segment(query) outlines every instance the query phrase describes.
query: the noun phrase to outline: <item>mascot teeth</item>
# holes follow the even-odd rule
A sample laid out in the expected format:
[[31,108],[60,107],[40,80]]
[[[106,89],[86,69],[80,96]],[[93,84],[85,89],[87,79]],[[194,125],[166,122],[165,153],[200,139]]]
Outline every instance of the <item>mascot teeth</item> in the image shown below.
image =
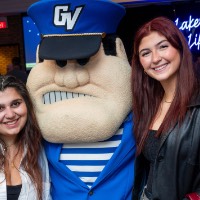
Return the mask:
[[46,104],[50,104],[58,102],[63,100],[75,98],[82,97],[89,97],[87,96],[91,97],[92,96],[80,93],[67,92],[57,91],[52,91],[54,92],[49,92],[43,95],[43,103]]

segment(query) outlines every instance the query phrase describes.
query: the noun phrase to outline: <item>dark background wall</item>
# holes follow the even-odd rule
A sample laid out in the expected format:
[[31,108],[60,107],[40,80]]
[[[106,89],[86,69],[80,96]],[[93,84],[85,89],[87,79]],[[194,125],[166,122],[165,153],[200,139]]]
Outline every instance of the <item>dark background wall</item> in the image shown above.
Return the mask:
[[[200,21],[200,2],[190,1],[192,2],[178,3],[172,3],[156,5],[152,5],[137,7],[127,8],[126,11],[126,15],[122,20],[120,24],[117,32],[124,44],[127,54],[129,60],[131,59],[132,53],[132,48],[134,39],[134,35],[138,28],[144,23],[155,17],[161,16],[165,16],[169,18],[174,21],[177,17],[179,17],[183,20],[187,20],[192,13],[192,17],[199,18]],[[200,51],[192,50],[192,52],[196,57],[196,55],[200,55]],[[199,29],[199,34],[200,32],[200,26]]]
[[[145,22],[157,16],[166,16],[173,20],[175,20],[178,16],[184,19],[188,19],[189,14],[191,14],[195,17],[200,18],[200,1],[190,0],[192,1],[183,2],[155,4],[136,7],[130,6],[126,8],[126,16],[122,20],[120,24],[117,32],[124,44],[127,54],[129,60],[131,60],[134,35],[137,29]],[[9,64],[11,57],[16,56],[20,56],[23,65],[25,64],[24,51],[24,42],[22,26],[22,17],[24,12],[19,13],[11,15],[10,13],[7,17],[8,25],[8,29],[0,29],[0,73],[6,73],[6,65]],[[193,55],[199,55],[199,51],[193,51]],[[37,1],[35,0],[29,0],[32,1]],[[0,17],[2,14],[0,12]]]

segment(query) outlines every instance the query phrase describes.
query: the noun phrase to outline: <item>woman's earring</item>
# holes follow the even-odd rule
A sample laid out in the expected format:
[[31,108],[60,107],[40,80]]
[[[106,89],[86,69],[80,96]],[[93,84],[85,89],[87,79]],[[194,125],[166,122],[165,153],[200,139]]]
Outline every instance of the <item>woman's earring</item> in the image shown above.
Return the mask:
[[144,71],[145,75],[148,75],[145,70]]

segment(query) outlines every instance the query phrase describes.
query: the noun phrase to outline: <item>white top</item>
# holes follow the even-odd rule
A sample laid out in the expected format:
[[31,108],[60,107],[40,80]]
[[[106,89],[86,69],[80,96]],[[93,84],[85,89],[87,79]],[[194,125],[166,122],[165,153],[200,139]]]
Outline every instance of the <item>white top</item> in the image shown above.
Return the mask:
[[[35,186],[32,182],[28,174],[24,171],[22,167],[19,168],[21,169],[19,169],[22,182],[22,186],[20,194],[18,200],[37,200],[37,193],[35,187]],[[50,182],[48,165],[47,161],[43,148],[39,156],[39,165],[40,165],[42,170],[43,186],[43,194],[42,200],[51,200],[50,191]],[[5,174],[2,172],[0,172],[0,200],[7,200],[7,187],[6,183]]]

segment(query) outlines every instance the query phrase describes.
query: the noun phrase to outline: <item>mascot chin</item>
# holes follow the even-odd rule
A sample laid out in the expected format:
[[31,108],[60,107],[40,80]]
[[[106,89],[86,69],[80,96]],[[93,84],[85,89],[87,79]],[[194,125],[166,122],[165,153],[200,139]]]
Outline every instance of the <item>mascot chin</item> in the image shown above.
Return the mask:
[[28,14],[36,24],[41,34],[41,40],[37,50],[37,64],[31,71],[28,78],[27,85],[34,103],[37,117],[41,131],[45,140],[44,145],[49,165],[51,180],[51,195],[54,200],[131,200],[131,192],[134,180],[135,141],[132,132],[133,127],[131,109],[131,69],[121,39],[115,35],[117,27],[125,13],[124,7],[109,0],[41,0],[30,6],[28,10]]

